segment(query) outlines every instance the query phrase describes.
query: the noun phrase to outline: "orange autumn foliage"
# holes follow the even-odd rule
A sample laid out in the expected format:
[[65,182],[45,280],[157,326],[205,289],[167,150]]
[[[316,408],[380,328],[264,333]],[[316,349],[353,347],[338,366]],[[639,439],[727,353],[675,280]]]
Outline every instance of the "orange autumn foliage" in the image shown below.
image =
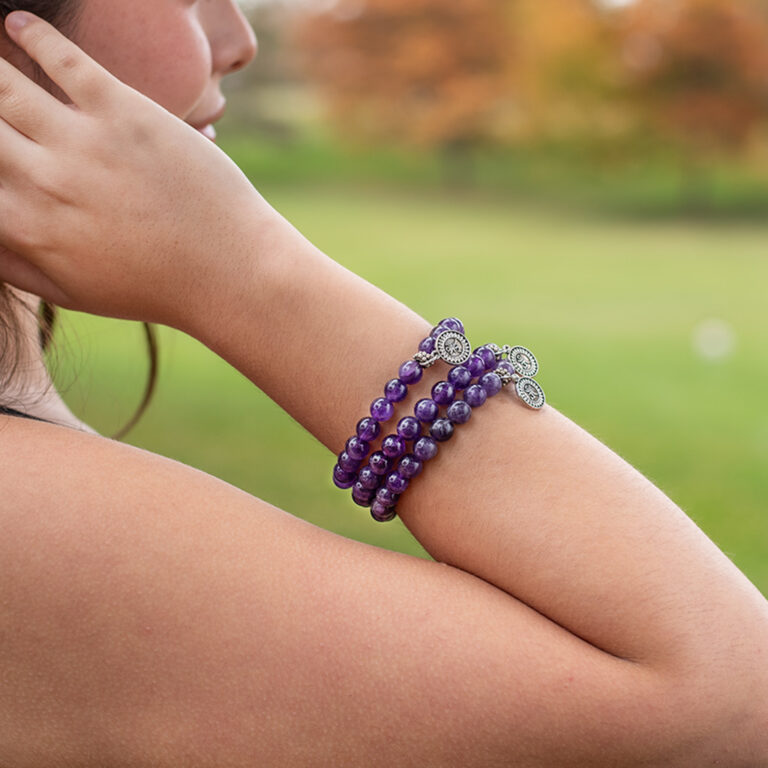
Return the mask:
[[637,0],[624,8],[609,10],[598,0],[340,0],[327,12],[303,18],[294,37],[304,55],[306,75],[320,87],[337,125],[349,134],[443,148],[492,141],[503,142],[552,137],[581,141],[633,133],[652,125],[661,139],[678,139],[687,148],[736,150],[744,145],[756,129],[768,126],[768,0]]
[[519,37],[517,57],[511,62],[511,78],[524,109],[524,129],[529,136],[561,136],[578,138],[588,132],[601,132],[605,123],[611,120],[614,109],[612,95],[617,83],[615,44],[608,18],[602,9],[592,0],[516,0],[511,7],[511,22]]
[[342,0],[329,12],[304,19],[295,33],[299,48],[305,54],[306,72],[320,87],[338,124],[349,131],[379,138],[394,138],[431,146],[446,146],[478,142],[491,134],[500,114],[508,110],[514,96],[509,87],[509,58],[514,57],[515,43],[506,21],[510,0]]
[[623,14],[620,25],[621,51],[628,93],[644,118],[666,134],[682,140],[693,149],[738,149],[746,143],[754,130],[768,119],[768,4],[763,0],[639,0]]
[[302,20],[295,39],[304,55],[306,75],[320,86],[337,124],[350,132],[372,137],[394,138],[431,146],[475,143],[486,140],[506,142],[522,136],[590,129],[607,102],[604,96],[615,70],[603,11],[589,0],[350,0],[341,0],[328,12]]

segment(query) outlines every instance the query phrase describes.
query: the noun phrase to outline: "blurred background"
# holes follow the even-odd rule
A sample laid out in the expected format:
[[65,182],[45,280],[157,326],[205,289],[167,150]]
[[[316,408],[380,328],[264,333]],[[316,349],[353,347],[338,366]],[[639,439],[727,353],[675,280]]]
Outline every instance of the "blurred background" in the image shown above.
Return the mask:
[[[449,314],[463,318],[474,344],[493,341],[529,346],[541,362],[539,378],[550,403],[619,453],[673,499],[768,597],[768,225],[768,0],[309,0],[244,2],[261,47],[255,63],[223,82],[230,107],[219,125],[219,143],[277,209],[329,255],[435,322]],[[319,526],[372,544],[429,558],[399,520],[381,526],[330,482],[334,456],[246,379],[190,337],[160,326],[159,379],[150,407],[125,441],[196,466]],[[53,362],[56,382],[73,411],[106,436],[125,425],[142,398],[148,366],[141,324],[64,312]]]

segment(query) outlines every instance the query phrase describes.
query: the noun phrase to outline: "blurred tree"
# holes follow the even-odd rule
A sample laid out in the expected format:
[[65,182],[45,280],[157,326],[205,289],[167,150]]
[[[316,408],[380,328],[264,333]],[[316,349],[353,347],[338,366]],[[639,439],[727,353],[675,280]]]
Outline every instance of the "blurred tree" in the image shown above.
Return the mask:
[[533,138],[551,137],[581,140],[615,132],[625,125],[621,105],[614,100],[620,81],[616,64],[615,38],[609,16],[602,5],[592,0],[516,0],[511,6],[510,21],[518,36],[517,56],[511,62],[511,80],[524,108],[521,126]]
[[675,141],[680,149],[688,179],[687,193],[695,199],[703,190],[699,178],[702,159],[713,153],[736,153],[745,146],[757,128],[765,125],[768,114],[768,4],[763,0],[637,0],[620,14],[619,29],[623,67],[628,95],[636,107],[639,118],[666,138]]
[[488,139],[497,120],[510,110],[513,95],[509,87],[509,59],[515,55],[515,41],[508,23],[510,0],[339,0],[327,12],[306,17],[296,29],[296,39],[305,56],[307,75],[321,87],[337,124],[348,133],[439,148],[450,157],[462,156],[468,148]]
[[[563,140],[580,158],[590,146],[592,160],[635,160],[643,149],[674,148],[684,174],[684,194],[692,201],[707,190],[700,171],[706,158],[742,150],[758,132],[768,129],[768,0],[634,0],[628,3],[600,0],[319,0],[325,10],[300,16],[293,34],[308,80],[316,84],[338,127],[348,136],[402,142],[440,150],[452,169],[478,145],[549,139]],[[460,174],[472,167],[459,163]]]
[[319,85],[337,125],[346,133],[440,148],[452,157],[485,142],[506,143],[525,136],[594,134],[597,123],[615,109],[606,95],[615,84],[617,69],[604,9],[592,0],[346,0],[337,0],[325,12],[305,17],[298,26],[295,39],[304,55],[307,76]]

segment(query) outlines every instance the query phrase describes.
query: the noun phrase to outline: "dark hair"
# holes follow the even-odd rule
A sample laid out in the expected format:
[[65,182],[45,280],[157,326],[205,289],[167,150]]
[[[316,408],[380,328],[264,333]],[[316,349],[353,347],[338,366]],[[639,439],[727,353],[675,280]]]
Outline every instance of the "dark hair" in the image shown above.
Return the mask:
[[[10,290],[8,284],[0,282],[0,372],[0,392],[13,382],[20,363],[20,342],[22,334],[16,310],[29,311],[28,306],[18,300],[18,296]],[[4,22],[6,15],[15,10],[28,11],[44,19],[65,33],[71,33],[76,27],[81,6],[80,0],[0,0],[0,21]],[[151,324],[143,323],[148,347],[150,369],[143,399],[137,410],[127,424],[111,438],[120,439],[134,426],[147,408],[155,387],[158,365],[156,330]],[[51,342],[53,330],[57,316],[57,306],[42,300],[37,318],[41,351],[46,352]],[[35,70],[38,76],[43,73],[35,63]]]
[[58,28],[63,30],[72,29],[76,23],[80,7],[80,0],[0,0],[0,15],[3,21],[8,14],[16,10],[28,11],[42,18]]

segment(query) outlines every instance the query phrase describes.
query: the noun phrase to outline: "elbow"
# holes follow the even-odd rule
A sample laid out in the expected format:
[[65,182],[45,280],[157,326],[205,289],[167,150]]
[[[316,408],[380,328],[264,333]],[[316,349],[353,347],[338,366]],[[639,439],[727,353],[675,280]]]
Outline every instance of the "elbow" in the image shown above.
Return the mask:
[[768,620],[759,620],[758,632],[753,632],[754,623],[748,626],[737,640],[728,648],[719,647],[716,658],[711,655],[696,660],[668,677],[669,709],[665,708],[676,725],[676,752],[680,755],[679,768],[698,768],[703,765],[720,765],[729,768],[768,768]]

